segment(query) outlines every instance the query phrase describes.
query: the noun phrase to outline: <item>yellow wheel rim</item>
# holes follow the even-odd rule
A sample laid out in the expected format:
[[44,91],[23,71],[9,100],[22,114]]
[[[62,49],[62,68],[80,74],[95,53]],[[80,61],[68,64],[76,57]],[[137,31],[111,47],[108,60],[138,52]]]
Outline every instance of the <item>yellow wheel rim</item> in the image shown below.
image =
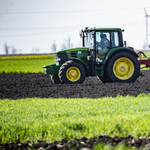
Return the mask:
[[133,75],[134,71],[134,66],[131,60],[127,58],[123,57],[118,59],[117,59],[114,64],[113,67],[113,71],[116,77],[121,80],[126,80],[128,79]]
[[68,69],[66,73],[67,78],[71,81],[74,82],[76,82],[78,79],[79,81],[79,79],[81,75],[80,70],[76,67],[72,67],[68,68]]

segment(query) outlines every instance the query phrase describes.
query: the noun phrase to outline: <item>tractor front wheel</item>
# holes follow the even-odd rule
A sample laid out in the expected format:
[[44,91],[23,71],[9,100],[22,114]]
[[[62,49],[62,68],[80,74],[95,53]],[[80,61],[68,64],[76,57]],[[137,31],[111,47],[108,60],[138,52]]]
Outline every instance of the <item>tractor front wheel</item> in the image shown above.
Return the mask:
[[53,75],[50,75],[50,77],[52,81],[54,84],[58,84],[61,83],[61,82],[57,74]]
[[63,83],[76,84],[83,83],[83,82],[85,79],[85,71],[82,65],[77,62],[70,60],[72,61],[68,61],[61,66],[59,72],[59,77],[61,82]]
[[109,82],[133,82],[138,78],[140,71],[140,66],[139,62],[135,56],[128,52],[119,52],[121,53],[117,53],[112,56],[106,65],[106,71],[105,69],[106,74],[106,78],[107,78]]

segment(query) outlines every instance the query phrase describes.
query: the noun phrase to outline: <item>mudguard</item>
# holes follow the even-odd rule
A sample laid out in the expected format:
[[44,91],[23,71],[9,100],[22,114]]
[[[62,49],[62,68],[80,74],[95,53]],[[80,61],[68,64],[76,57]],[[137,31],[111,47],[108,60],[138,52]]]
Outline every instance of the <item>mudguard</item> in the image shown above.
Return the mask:
[[50,74],[51,75],[58,74],[58,73],[60,66],[56,66],[56,64],[52,64],[52,65],[43,66],[43,68],[47,68],[44,70],[44,74]]
[[86,76],[87,77],[88,77],[90,73],[89,74],[89,69],[87,65],[81,60],[77,58],[71,57],[70,58],[70,59],[81,63],[85,70]]
[[136,57],[138,57],[137,53],[132,49],[131,48],[121,47],[122,48],[118,47],[120,48],[114,48],[107,52],[105,56],[103,64],[105,64],[113,54],[120,51],[124,51],[129,52]]

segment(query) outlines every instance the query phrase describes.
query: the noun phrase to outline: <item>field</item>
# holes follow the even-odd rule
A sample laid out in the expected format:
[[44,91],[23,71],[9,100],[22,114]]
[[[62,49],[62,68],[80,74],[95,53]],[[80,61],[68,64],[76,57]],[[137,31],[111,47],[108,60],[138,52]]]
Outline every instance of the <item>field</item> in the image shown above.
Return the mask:
[[131,135],[138,138],[141,137],[149,137],[150,131],[150,95],[139,95],[137,98],[128,96],[126,97],[118,96],[115,98],[108,98],[90,99],[86,98],[82,99],[48,99],[30,98],[17,100],[9,100],[5,99],[0,101],[1,109],[0,107],[1,117],[0,115],[1,124],[0,129],[1,127],[0,139],[4,142],[17,142],[18,140],[22,142],[33,141],[39,141],[43,140],[47,142],[52,141],[60,140],[64,138],[71,139],[82,138],[82,136],[89,138],[96,137],[100,135],[116,136],[125,137]]
[[35,141],[33,142],[42,141],[48,142],[53,141],[59,141],[62,139],[67,139],[71,140],[84,137],[90,138],[95,137],[102,135],[126,137],[130,135],[137,138],[142,137],[149,137],[150,125],[150,95],[144,95],[140,94],[137,98],[128,96],[126,97],[118,96],[115,98],[108,98],[90,99],[86,98],[82,99],[47,99],[31,98],[16,100],[9,100],[5,99],[0,101],[1,108],[0,109],[1,114],[0,118],[1,122],[1,127],[0,138],[4,143],[9,142],[14,142],[21,141],[19,142]]
[[[81,149],[83,147],[87,147],[91,149],[95,149],[112,150],[110,146],[99,145],[94,148],[95,145],[100,142],[108,143],[114,146],[118,145],[114,150],[118,150],[129,149],[121,145],[121,147],[117,144],[123,142],[126,146],[135,147],[138,149],[147,146],[150,142],[149,138],[150,132],[150,103],[149,101],[150,97],[149,92],[150,94],[150,70],[142,70],[143,77],[141,76],[133,83],[108,83],[104,84],[99,81],[98,78],[94,77],[87,78],[83,84],[79,85],[65,85],[59,84],[57,85],[52,83],[49,76],[39,72],[43,70],[42,66],[47,65],[53,62],[53,58],[42,58],[38,59],[32,58],[23,60],[21,57],[20,61],[25,62],[20,65],[24,68],[23,64],[30,62],[26,71],[21,72],[27,74],[19,74],[21,71],[14,72],[15,68],[13,70],[9,69],[7,70],[7,65],[12,63],[13,59],[2,60],[1,67],[4,62],[8,62],[4,68],[3,71],[9,71],[4,74],[0,74],[0,144],[0,149],[13,149],[13,147],[24,149],[39,149],[40,147],[44,149],[68,149],[72,146],[77,149]],[[28,72],[35,67],[32,63],[36,60],[36,64],[40,64],[41,69],[34,70],[35,73]],[[16,58],[16,63],[20,60]]]
[[11,74],[28,73],[43,73],[43,69],[42,67],[46,65],[48,65],[54,63],[54,55],[34,55],[32,56],[14,56],[0,57],[0,74]]
[[41,74],[43,73],[29,74],[0,74],[0,98],[3,99],[14,99],[29,98],[33,98],[37,97],[42,98],[92,98],[111,97],[115,97],[120,94],[120,95],[125,96],[129,95],[132,96],[137,96],[141,93],[149,94],[150,92],[150,70],[144,70],[140,72],[142,72],[143,76],[141,76],[133,83],[123,83],[125,84],[117,83],[108,83],[104,84],[96,77],[92,77],[86,78],[86,79],[83,84],[53,84],[51,80],[49,75]]

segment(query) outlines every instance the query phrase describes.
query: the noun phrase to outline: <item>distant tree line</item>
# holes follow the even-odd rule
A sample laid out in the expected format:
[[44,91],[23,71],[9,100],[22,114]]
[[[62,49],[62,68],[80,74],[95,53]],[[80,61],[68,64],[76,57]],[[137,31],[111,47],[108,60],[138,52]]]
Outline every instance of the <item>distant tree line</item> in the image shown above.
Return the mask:
[[[4,51],[6,55],[13,54],[23,53],[22,52],[22,50],[21,49],[17,49],[13,46],[9,46],[6,42],[4,45]],[[64,39],[64,41],[61,46],[61,49],[65,49],[72,48],[74,46],[72,42],[71,44],[71,39],[69,35],[67,39]],[[54,40],[51,46],[51,52],[54,53],[57,51],[57,45],[55,41],[56,40]],[[39,53],[40,49],[38,48],[32,48],[31,52],[34,53]]]
[[[11,48],[11,53],[14,54],[18,53],[17,52],[17,49],[13,46],[8,46],[8,44],[6,42],[4,45],[4,50],[6,55],[9,55],[10,54],[10,50]],[[20,51],[21,51],[21,50],[20,49]]]
[[[4,51],[6,55],[13,54],[21,54],[22,52],[22,50],[20,49],[15,48],[14,46],[9,46],[6,42],[4,45]],[[40,49],[38,48],[32,48],[31,52],[34,53],[39,53]]]
[[[21,53],[22,53],[22,52],[21,48],[20,50],[17,49],[13,46],[8,46],[8,45],[6,42],[4,45],[4,50],[6,55],[9,55],[10,53],[13,54],[17,54],[18,52]],[[72,43],[71,42],[71,38],[69,35],[67,39],[64,39],[64,41],[61,46],[61,50],[64,49],[73,48],[74,44]],[[52,53],[55,53],[57,50],[57,45],[55,41],[56,40],[54,40],[51,46],[51,48],[50,48]],[[33,48],[32,51],[32,53],[37,53],[41,50],[38,48]],[[147,49],[146,48],[146,44],[144,40],[143,43],[144,41],[143,46],[143,50]],[[150,50],[150,44],[148,45],[149,47]],[[128,42],[127,47],[129,44]]]
[[[61,46],[61,50],[64,49],[72,48],[74,46],[72,42],[71,44],[71,39],[69,35],[68,38],[64,40],[64,42]],[[55,41],[56,40],[54,40],[51,47],[51,50],[54,54],[57,50],[57,45]]]

